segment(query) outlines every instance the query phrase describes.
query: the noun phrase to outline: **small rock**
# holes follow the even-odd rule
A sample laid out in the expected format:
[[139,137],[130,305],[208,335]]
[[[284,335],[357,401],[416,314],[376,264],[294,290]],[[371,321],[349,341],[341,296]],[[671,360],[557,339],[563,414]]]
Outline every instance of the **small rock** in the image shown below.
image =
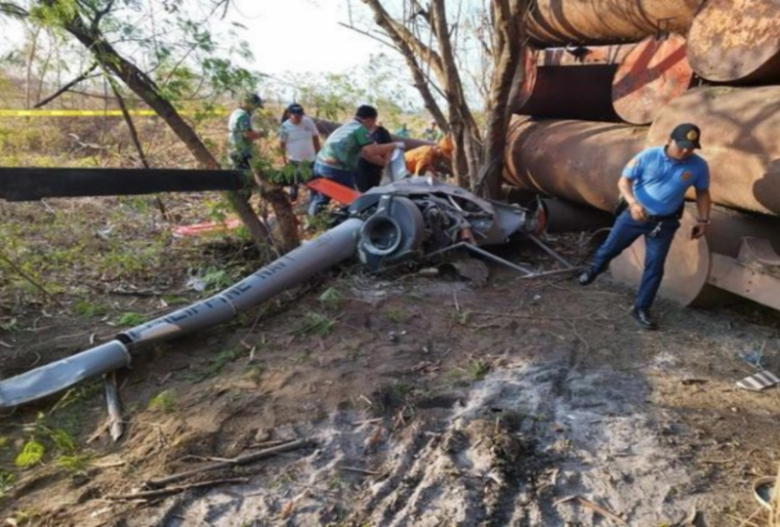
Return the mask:
[[397,334],[393,331],[392,331],[388,333],[388,340],[392,343],[397,343],[399,340],[399,338]]
[[427,268],[424,268],[420,270],[418,274],[421,276],[426,277],[435,277],[439,275],[439,269],[435,267],[431,267]]

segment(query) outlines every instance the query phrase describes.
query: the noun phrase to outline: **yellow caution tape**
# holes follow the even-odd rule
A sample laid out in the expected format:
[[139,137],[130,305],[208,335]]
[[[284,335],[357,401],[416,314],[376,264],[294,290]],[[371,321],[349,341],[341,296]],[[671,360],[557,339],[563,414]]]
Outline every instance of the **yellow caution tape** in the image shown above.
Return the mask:
[[[16,110],[0,109],[0,117],[122,117],[123,113],[119,110],[44,110],[40,109],[28,110]],[[157,113],[152,110],[129,110],[128,113],[132,116],[157,116]],[[221,109],[200,112],[206,115],[225,115],[227,112]],[[192,111],[180,111],[179,115],[189,115],[197,113]]]

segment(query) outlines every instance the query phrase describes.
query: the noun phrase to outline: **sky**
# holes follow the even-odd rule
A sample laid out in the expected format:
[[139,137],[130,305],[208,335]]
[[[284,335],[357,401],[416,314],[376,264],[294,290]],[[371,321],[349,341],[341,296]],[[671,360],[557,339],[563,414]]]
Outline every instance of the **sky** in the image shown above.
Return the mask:
[[368,62],[370,55],[390,49],[375,41],[341,26],[337,23],[349,21],[348,1],[352,1],[353,19],[360,13],[365,13],[365,7],[360,0],[267,0],[259,2],[255,0],[233,0],[229,19],[243,24],[250,29],[241,34],[249,44],[255,56],[254,68],[267,74],[276,75],[286,71],[299,73],[308,72],[343,72]]

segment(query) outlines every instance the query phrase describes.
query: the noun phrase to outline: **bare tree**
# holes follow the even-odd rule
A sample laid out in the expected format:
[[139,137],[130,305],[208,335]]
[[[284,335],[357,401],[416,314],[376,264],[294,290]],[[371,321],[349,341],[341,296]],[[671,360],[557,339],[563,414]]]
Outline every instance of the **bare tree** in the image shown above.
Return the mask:
[[[456,33],[466,25],[461,17],[463,0],[456,7],[454,15],[449,13],[446,0],[404,0],[402,14],[393,16],[386,7],[387,0],[362,0],[371,10],[375,23],[383,32],[383,40],[388,40],[404,58],[426,107],[444,132],[451,133],[456,147],[454,169],[459,183],[487,196],[499,196],[503,153],[510,112],[509,102],[513,86],[517,86],[523,80],[522,59],[526,42],[524,21],[528,11],[529,0],[491,0],[485,11],[489,26],[480,40],[481,52],[488,55],[491,67],[485,131],[479,126],[471,107],[457,58]],[[436,93],[446,101],[446,114],[439,104]]]

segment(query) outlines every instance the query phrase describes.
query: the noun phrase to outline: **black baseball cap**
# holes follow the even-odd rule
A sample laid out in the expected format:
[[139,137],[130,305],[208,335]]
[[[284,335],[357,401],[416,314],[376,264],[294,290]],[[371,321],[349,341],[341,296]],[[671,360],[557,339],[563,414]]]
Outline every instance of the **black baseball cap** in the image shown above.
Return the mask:
[[368,105],[361,105],[356,112],[355,117],[363,119],[369,119],[378,117],[378,112],[376,108],[372,106]]
[[670,136],[679,147],[689,149],[700,149],[701,147],[700,141],[701,133],[700,128],[694,124],[690,123],[684,123],[675,127]]
[[260,96],[255,93],[249,92],[242,95],[242,103],[250,106],[256,108],[263,108],[264,103]]
[[294,103],[289,105],[287,109],[289,113],[293,114],[302,115],[304,114],[304,109],[301,105],[297,103]]

